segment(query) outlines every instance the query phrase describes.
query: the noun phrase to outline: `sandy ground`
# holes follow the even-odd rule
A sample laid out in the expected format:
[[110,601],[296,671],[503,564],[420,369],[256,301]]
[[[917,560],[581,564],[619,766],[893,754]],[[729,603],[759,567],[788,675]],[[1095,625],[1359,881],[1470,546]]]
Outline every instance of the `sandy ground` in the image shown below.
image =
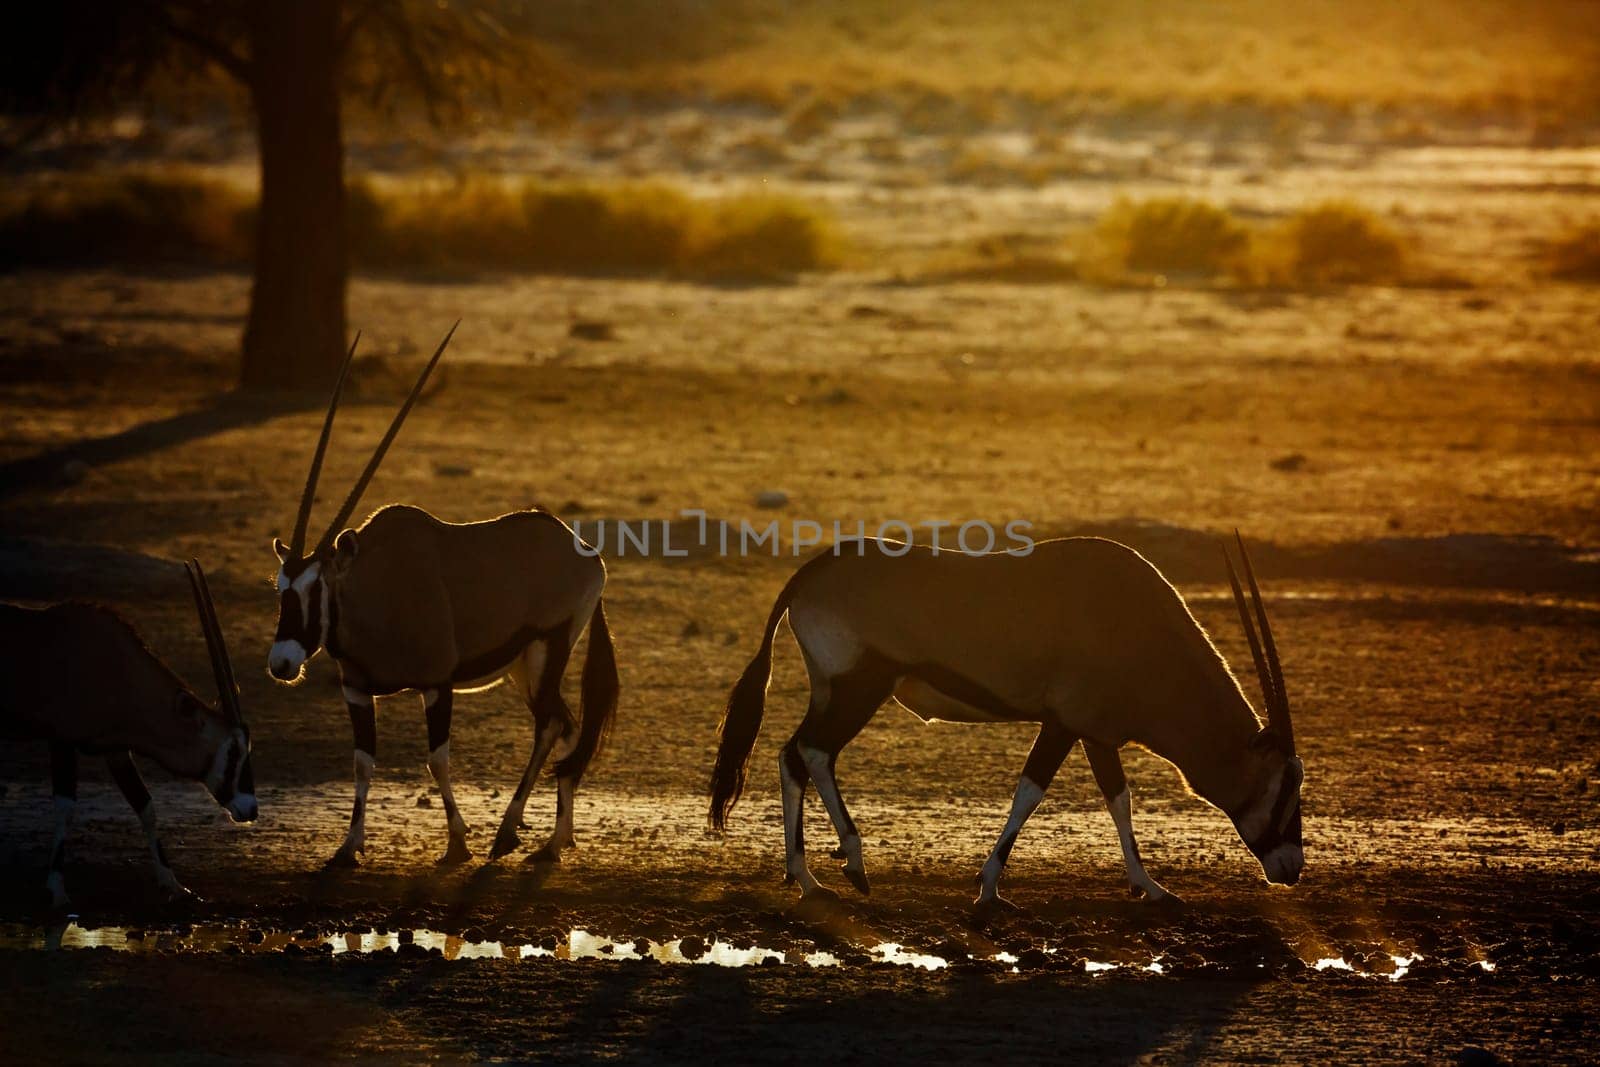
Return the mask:
[[[98,769],[88,768],[68,873],[81,929],[156,952],[40,951],[49,923],[39,910],[50,810],[42,751],[0,756],[0,964],[8,1053],[90,1061],[330,1058],[930,1059],[1452,1059],[1475,1052],[1538,1062],[1591,1059],[1600,959],[1600,380],[1595,292],[1512,277],[1473,288],[1252,293],[985,284],[900,285],[880,271],[752,289],[572,279],[358,279],[351,309],[369,344],[324,480],[325,509],[363,463],[418,358],[457,315],[465,319],[439,389],[414,414],[367,501],[407,500],[462,520],[540,501],[572,521],[676,520],[687,507],[733,521],[1026,520],[1038,535],[1085,531],[1127,539],[1169,573],[1233,663],[1246,663],[1214,540],[1237,525],[1251,538],[1277,626],[1304,760],[1307,875],[1293,891],[1270,890],[1223,817],[1192,798],[1159,759],[1128,753],[1139,833],[1151,871],[1186,903],[1159,908],[1126,898],[1114,835],[1080,755],[1073,757],[1019,844],[1005,885],[1022,912],[975,918],[967,904],[1032,738],[1026,728],[930,726],[887,708],[840,759],[840,780],[866,836],[873,897],[802,910],[782,884],[774,757],[805,703],[799,658],[783,636],[749,796],[725,839],[706,834],[702,793],[721,703],[794,559],[613,555],[607,597],[624,683],[619,725],[576,805],[580,849],[555,871],[505,861],[439,873],[444,821],[427,779],[423,719],[413,697],[385,701],[365,867],[323,873],[348,814],[350,742],[334,676],[321,660],[300,689],[275,687],[260,669],[274,622],[270,537],[287,534],[319,412],[225,395],[248,282],[231,274],[7,274],[0,287],[0,597],[31,601],[87,596],[117,605],[187,678],[208,677],[178,559],[197,554],[211,573],[256,739],[262,821],[232,828],[198,790],[152,772],[175,867],[202,900],[175,909],[150,894],[137,826]],[[531,744],[525,710],[500,690],[459,700],[453,749],[456,782],[480,857]],[[1426,221],[1452,270],[1574,193],[1534,189],[1549,173],[1516,187],[1435,183]],[[631,943],[770,948],[789,962],[745,968],[549,958],[576,930]],[[249,952],[295,931],[310,945],[405,929],[463,939],[451,950]],[[906,211],[850,209],[912,229],[951,226],[935,189]],[[994,194],[992,219],[1044,209],[1047,194]],[[887,943],[947,964],[934,972],[883,961]],[[590,343],[568,334],[575,318],[610,323],[615,339]],[[527,841],[537,844],[554,803],[542,785]],[[489,943],[530,958],[463,958]],[[784,509],[757,509],[756,493],[786,491]],[[817,873],[846,889],[819,851]],[[815,804],[811,840],[828,840]]]

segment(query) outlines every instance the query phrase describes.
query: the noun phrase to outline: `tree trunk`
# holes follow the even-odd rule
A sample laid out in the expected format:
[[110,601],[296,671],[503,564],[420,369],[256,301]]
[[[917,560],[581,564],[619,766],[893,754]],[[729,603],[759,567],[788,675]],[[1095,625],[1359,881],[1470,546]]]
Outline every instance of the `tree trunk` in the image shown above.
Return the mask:
[[251,90],[257,123],[260,166],[260,197],[252,294],[243,345],[241,385],[254,389],[322,390],[331,385],[344,353],[347,258],[342,136],[338,77],[340,4],[335,0],[274,0],[253,5],[250,34],[253,74]]

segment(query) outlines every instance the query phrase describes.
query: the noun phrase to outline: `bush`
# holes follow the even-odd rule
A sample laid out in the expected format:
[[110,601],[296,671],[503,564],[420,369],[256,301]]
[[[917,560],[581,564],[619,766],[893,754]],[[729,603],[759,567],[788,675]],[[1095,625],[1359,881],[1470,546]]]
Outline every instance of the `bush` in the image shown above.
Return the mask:
[[1547,272],[1551,277],[1571,281],[1600,282],[1600,222],[1592,222],[1577,228],[1550,245],[1547,255]]
[[1257,255],[1257,269],[1299,285],[1372,284],[1399,280],[1406,260],[1404,244],[1399,236],[1377,216],[1356,204],[1331,200],[1300,211],[1284,222],[1275,234],[1268,234]]
[[1249,232],[1225,210],[1202,200],[1176,196],[1135,202],[1120,198],[1100,220],[1092,234],[1090,262],[1102,276],[1121,277],[1129,273],[1185,274],[1211,276],[1230,268],[1249,247]]
[[[352,261],[378,269],[481,269],[592,273],[652,273],[716,279],[769,280],[837,265],[839,244],[831,217],[807,203],[781,196],[751,194],[718,200],[692,198],[668,186],[646,183],[553,183],[475,178],[446,182],[383,183],[357,179],[347,188],[347,216]],[[0,195],[0,262],[15,266],[169,261],[245,263],[250,259],[255,207],[249,195],[223,182],[162,173],[64,177]]]
[[0,197],[0,265],[61,265],[88,262],[175,262],[238,263],[249,259],[252,242],[253,209],[250,197],[227,183],[181,174],[58,175],[42,181],[10,186]]

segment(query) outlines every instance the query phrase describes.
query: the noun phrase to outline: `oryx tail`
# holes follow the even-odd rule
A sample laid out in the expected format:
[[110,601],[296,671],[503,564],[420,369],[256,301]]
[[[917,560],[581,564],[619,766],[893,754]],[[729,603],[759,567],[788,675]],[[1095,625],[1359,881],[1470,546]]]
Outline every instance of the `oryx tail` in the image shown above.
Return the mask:
[[817,561],[831,558],[825,553],[796,571],[780,593],[767,620],[760,648],[731,690],[719,727],[720,743],[710,781],[711,802],[709,812],[712,825],[719,830],[724,828],[728,814],[744,792],[748,762],[763,720],[766,694],[770,680],[773,644],[777,627],[788,609],[802,578]]
[[615,717],[619,690],[619,681],[614,649],[601,598],[597,602],[590,621],[589,642],[581,677],[580,700],[580,733],[575,749],[556,763],[555,773],[558,778],[581,777],[587,766],[603,747]]

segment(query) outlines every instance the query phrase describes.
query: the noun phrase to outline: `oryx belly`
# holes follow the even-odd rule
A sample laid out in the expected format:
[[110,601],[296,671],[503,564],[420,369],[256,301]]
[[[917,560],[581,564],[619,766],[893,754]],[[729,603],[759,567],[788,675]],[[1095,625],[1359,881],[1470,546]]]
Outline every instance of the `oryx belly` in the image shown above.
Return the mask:
[[999,714],[972,703],[968,703],[942,691],[924,680],[913,677],[905,677],[896,686],[892,694],[900,704],[925,722],[938,721],[962,723],[986,723],[1010,721],[1010,716]]

